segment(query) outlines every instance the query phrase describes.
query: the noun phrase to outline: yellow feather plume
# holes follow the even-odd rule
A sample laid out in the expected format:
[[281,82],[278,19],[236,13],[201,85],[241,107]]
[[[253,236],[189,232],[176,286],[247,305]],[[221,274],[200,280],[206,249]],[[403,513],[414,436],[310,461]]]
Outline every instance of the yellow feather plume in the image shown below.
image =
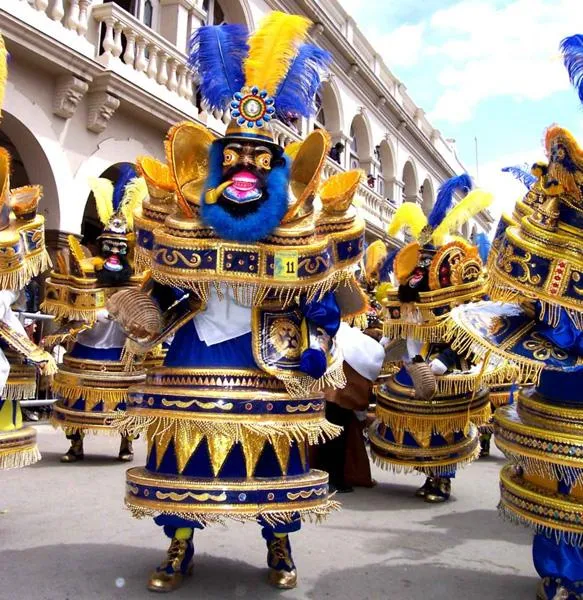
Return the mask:
[[276,92],[280,83],[285,78],[292,60],[296,57],[298,43],[305,40],[312,22],[303,16],[289,15],[275,10],[263,20],[259,28],[251,37],[249,41],[249,52],[244,64],[245,82],[247,86],[255,86],[273,96]]
[[136,177],[127,184],[125,189],[121,207],[121,211],[125,217],[129,230],[133,230],[134,216],[135,211],[141,206],[143,201],[148,197],[148,190],[146,180],[142,177]]
[[492,204],[494,198],[492,194],[479,188],[470,192],[467,196],[451,209],[442,222],[434,231],[432,238],[436,245],[442,245],[449,234],[457,231],[459,227],[488,207]]
[[285,148],[285,154],[291,158],[293,160],[294,160],[302,144],[302,142],[296,141],[297,142],[292,142],[288,144]]
[[417,239],[423,229],[427,224],[427,218],[423,212],[422,208],[417,204],[413,202],[404,202],[397,210],[394,215],[388,228],[388,234],[394,236],[404,228],[407,228],[412,236]]
[[108,178],[89,178],[89,184],[94,196],[96,204],[99,219],[105,227],[114,213],[113,200],[113,195],[114,185]]
[[376,240],[366,249],[365,260],[365,271],[367,279],[373,277],[381,261],[386,257],[387,251],[385,244],[382,240]]
[[7,63],[8,54],[3,37],[0,34],[0,118],[1,116],[1,109],[3,105],[4,101],[5,92],[8,73]]

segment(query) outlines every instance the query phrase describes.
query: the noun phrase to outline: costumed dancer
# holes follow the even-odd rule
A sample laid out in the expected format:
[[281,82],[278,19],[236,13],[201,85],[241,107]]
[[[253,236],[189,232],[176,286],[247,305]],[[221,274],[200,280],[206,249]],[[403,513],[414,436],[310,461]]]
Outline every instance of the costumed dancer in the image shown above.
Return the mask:
[[[302,516],[323,517],[337,506],[328,493],[328,474],[309,468],[308,445],[339,434],[339,428],[325,421],[323,388],[344,385],[343,363],[333,341],[343,315],[366,309],[353,275],[362,254],[364,225],[351,206],[361,173],[342,174],[327,183],[327,193],[321,192],[322,212],[316,216],[313,204],[331,140],[319,129],[286,153],[275,141],[270,121],[280,115],[313,115],[315,94],[330,58],[327,52],[304,42],[311,24],[306,18],[274,12],[268,16],[253,36],[240,25],[201,28],[193,36],[191,61],[199,75],[202,98],[210,110],[230,108],[232,117],[225,136],[217,139],[208,129],[193,123],[180,123],[170,131],[165,145],[180,210],[172,216],[138,214],[137,240],[142,258],[150,261],[152,280],[144,289],[121,292],[110,299],[109,308],[133,339],[127,349],[137,355],[174,334],[163,367],[150,370],[145,385],[136,386],[130,393],[127,413],[118,426],[127,433],[145,432],[148,445],[147,465],[127,471],[126,504],[137,517],[152,516],[171,541],[166,558],[150,576],[148,589],[165,593],[178,587],[192,568],[194,531],[228,519],[259,522],[266,542],[270,584],[280,588],[293,588],[298,580],[288,534],[300,529]],[[147,335],[142,326],[145,319],[162,321],[162,333]]]
[[[444,502],[450,498],[452,480],[458,468],[475,460],[480,450],[477,426],[487,423],[491,415],[486,381],[503,377],[501,372],[484,372],[481,367],[461,358],[444,340],[444,319],[452,306],[481,299],[484,293],[483,265],[477,248],[459,237],[447,242],[449,235],[491,203],[491,195],[481,190],[471,190],[472,182],[469,176],[463,175],[449,180],[441,186],[433,211],[427,218],[415,203],[404,203],[397,211],[389,228],[389,234],[393,235],[406,226],[414,240],[399,251],[394,258],[394,273],[398,287],[386,283],[379,285],[376,296],[385,308],[384,333],[391,341],[387,347],[387,354],[403,362],[402,368],[377,389],[376,421],[371,427],[369,435],[373,459],[379,466],[399,472],[420,472],[426,474],[426,482],[415,494],[428,502]],[[468,193],[456,206],[452,207],[455,192]]]
[[[56,316],[61,323],[61,329],[44,343],[67,343],[71,349],[66,354],[53,383],[53,390],[58,399],[53,408],[51,420],[54,426],[62,428],[70,442],[69,450],[61,457],[61,462],[73,463],[84,459],[84,437],[88,432],[117,434],[110,421],[117,411],[125,410],[129,386],[144,380],[146,374],[140,364],[127,372],[121,355],[127,338],[119,324],[110,318],[105,307],[108,298],[121,289],[142,284],[144,276],[135,272],[132,259],[133,245],[133,212],[147,193],[145,182],[130,165],[123,165],[115,184],[105,178],[94,179],[90,181],[103,229],[97,240],[99,251],[96,257],[73,236],[68,236],[69,248],[59,252],[55,269],[46,283],[46,295],[42,310]],[[131,461],[133,457],[132,436],[123,435],[117,457],[121,461]]]
[[[37,368],[43,375],[53,375],[56,371],[55,362],[49,354],[31,342],[22,324],[11,307],[17,300],[21,291],[32,279],[51,266],[45,246],[44,229],[44,217],[36,213],[43,189],[36,185],[10,189],[10,176],[11,166],[10,155],[6,149],[0,147],[0,384],[0,469],[18,468],[33,464],[41,458],[36,441],[36,429],[23,426],[20,400],[35,396],[37,381]],[[3,39],[0,35],[0,106],[2,106],[7,76],[7,53]]]
[[[384,360],[385,355],[383,346],[379,343],[382,336],[382,328],[375,309],[370,307],[370,298],[367,312],[341,323],[336,339],[344,358],[344,373],[348,383],[343,389],[330,389],[326,391],[326,417],[329,422],[340,426],[344,429],[339,436],[311,449],[311,459],[314,465],[329,473],[329,482],[330,490],[340,493],[352,492],[354,487],[370,487],[374,486],[365,441],[366,420],[374,384],[379,376]],[[377,240],[365,250],[364,271],[367,275],[366,282],[370,282],[387,252],[383,241]],[[360,283],[363,288],[366,284],[364,275]],[[326,195],[326,184],[320,193]]]
[[[497,238],[497,255],[489,274],[489,294],[496,302],[482,303],[473,307],[460,307],[452,311],[449,335],[460,350],[505,361],[516,369],[518,381],[523,384],[534,383],[532,387],[521,387],[516,404],[498,409],[495,416],[495,443],[511,462],[502,469],[500,509],[503,515],[534,529],[533,554],[534,565],[541,579],[537,595],[538,600],[582,600],[583,596],[583,408],[579,391],[583,382],[583,305],[581,301],[580,284],[583,268],[583,150],[568,131],[554,124],[546,131],[545,144],[549,165],[542,184],[536,191],[539,201],[529,202],[534,194],[532,187],[514,214],[517,220],[500,226]],[[583,36],[579,35],[563,41],[562,47],[567,67],[583,101]]]

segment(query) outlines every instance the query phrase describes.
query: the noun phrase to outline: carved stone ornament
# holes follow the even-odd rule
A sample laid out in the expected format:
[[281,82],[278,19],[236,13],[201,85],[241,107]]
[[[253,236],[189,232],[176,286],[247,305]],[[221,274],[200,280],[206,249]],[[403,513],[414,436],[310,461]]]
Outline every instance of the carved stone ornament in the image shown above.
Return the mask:
[[64,75],[57,78],[53,101],[53,113],[58,116],[64,119],[70,119],[74,114],[79,103],[88,90],[88,83],[72,75]]
[[95,133],[102,133],[106,128],[108,123],[120,104],[120,100],[105,91],[92,93],[89,97],[89,106],[87,124],[87,129]]

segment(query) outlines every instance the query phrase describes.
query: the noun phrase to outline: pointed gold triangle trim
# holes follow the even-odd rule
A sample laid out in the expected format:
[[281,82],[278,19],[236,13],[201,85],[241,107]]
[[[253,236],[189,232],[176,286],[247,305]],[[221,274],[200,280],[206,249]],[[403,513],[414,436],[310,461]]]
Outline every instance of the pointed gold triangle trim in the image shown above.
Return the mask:
[[253,477],[257,463],[265,446],[266,441],[265,437],[258,435],[243,428],[242,431],[242,443],[246,467],[247,477]]
[[307,442],[299,442],[298,445],[299,452],[302,465],[304,471],[308,470],[307,469],[307,456],[308,446]]
[[217,476],[234,444],[234,440],[229,437],[221,435],[213,435],[207,437],[212,469],[215,477]]
[[174,439],[175,451],[179,475],[182,473],[191,457],[195,452],[204,436],[202,432],[186,425],[183,424],[178,427]]
[[291,447],[290,439],[282,435],[278,436],[276,440],[271,442],[272,446],[273,447],[283,474],[284,476],[287,472],[288,465]]
[[158,470],[160,466],[169,444],[173,436],[175,427],[168,427],[154,436],[154,431],[157,427],[157,424],[151,426],[150,430],[148,432],[148,440],[152,440],[156,447],[156,467]]

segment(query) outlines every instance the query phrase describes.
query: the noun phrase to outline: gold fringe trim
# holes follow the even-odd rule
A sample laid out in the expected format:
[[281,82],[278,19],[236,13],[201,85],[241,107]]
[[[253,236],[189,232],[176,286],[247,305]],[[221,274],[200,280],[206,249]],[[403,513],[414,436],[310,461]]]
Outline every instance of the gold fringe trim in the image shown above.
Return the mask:
[[97,388],[80,386],[74,386],[53,381],[52,389],[57,395],[66,400],[75,401],[82,398],[87,403],[95,405],[103,401],[105,412],[115,410],[116,406],[121,402],[127,402],[128,398],[128,389],[126,388],[121,390]]
[[49,421],[53,429],[60,429],[67,435],[71,435],[81,433],[81,434],[115,436],[119,436],[121,432],[109,425],[106,425],[102,427],[97,427],[93,424],[84,425],[80,424],[72,425],[68,422],[61,422],[52,415]]
[[191,290],[204,302],[208,302],[211,286],[215,287],[219,298],[222,298],[221,282],[230,288],[236,302],[241,304],[259,306],[265,302],[267,298],[276,299],[281,302],[284,308],[292,303],[299,294],[305,294],[308,302],[322,298],[327,292],[331,291],[341,284],[352,285],[353,281],[352,271],[338,271],[331,274],[321,281],[314,283],[304,283],[300,281],[294,282],[293,286],[280,286],[272,284],[248,283],[243,283],[231,281],[200,281],[177,277],[155,270],[152,275],[156,281],[168,286]]
[[308,375],[280,376],[278,372],[275,376],[284,383],[286,390],[292,398],[303,398],[307,395],[317,392],[323,392],[326,388],[339,389],[346,388],[347,382],[344,370],[343,361],[338,360],[320,379],[314,379]]
[[0,470],[5,470],[16,469],[26,467],[36,463],[41,459],[41,455],[35,442],[34,447],[29,447],[25,449],[16,448],[6,452],[0,452]]
[[416,438],[429,439],[433,433],[444,437],[460,431],[467,435],[469,431],[471,422],[478,426],[489,423],[492,417],[491,407],[488,402],[481,408],[474,411],[470,409],[460,414],[431,415],[431,404],[427,403],[427,414],[422,415],[404,414],[391,411],[377,404],[376,415],[381,422],[393,430],[411,432]]
[[49,269],[52,265],[47,249],[43,249],[39,254],[29,257],[25,257],[23,265],[15,271],[2,273],[0,271],[0,289],[20,290],[25,287],[32,278]]
[[501,518],[516,525],[520,525],[535,531],[535,533],[544,535],[550,539],[554,538],[558,545],[563,540],[569,545],[581,548],[583,547],[583,533],[578,533],[556,529],[549,526],[546,526],[536,523],[525,517],[516,513],[500,502],[498,506],[498,512]]
[[361,314],[344,318],[343,320],[353,327],[355,327],[363,331],[368,328],[368,318],[365,312],[364,314]]
[[538,384],[541,373],[545,365],[541,362],[507,353],[502,349],[479,336],[465,329],[449,317],[447,323],[444,341],[448,342],[454,351],[471,359],[475,364],[490,359],[493,355],[501,360],[496,366],[500,382],[517,381],[522,384]]
[[394,321],[386,320],[383,325],[383,334],[390,339],[403,339],[412,338],[418,341],[436,343],[443,341],[443,338],[446,331],[446,319],[433,317],[432,321],[421,323],[415,323],[397,320]]
[[416,472],[422,473],[427,476],[445,476],[452,471],[464,468],[476,461],[479,457],[481,449],[479,443],[472,453],[465,457],[446,465],[438,465],[425,467],[412,464],[394,463],[371,452],[371,456],[373,464],[385,471],[388,471],[397,474],[410,474]]
[[570,467],[565,465],[549,462],[532,457],[522,455],[504,448],[499,447],[506,457],[513,463],[523,468],[527,474],[535,475],[545,479],[563,482],[570,486],[579,485],[583,485],[583,470],[579,467]]
[[222,436],[228,438],[234,443],[245,443],[245,432],[250,432],[265,438],[274,444],[283,436],[291,442],[302,443],[306,441],[311,445],[323,443],[340,435],[342,431],[342,427],[330,423],[324,419],[316,423],[286,422],[261,422],[234,423],[188,420],[181,418],[142,416],[119,411],[117,415],[111,419],[110,424],[124,436],[135,436],[149,432],[149,438],[153,439],[165,432],[170,428],[174,428],[174,436],[178,435],[180,429],[188,429],[195,428],[207,437]]
[[96,319],[96,316],[98,309],[81,309],[77,308],[47,299],[45,299],[41,305],[41,310],[46,313],[54,316],[58,320],[67,319],[74,321],[85,321],[92,324]]
[[34,398],[37,389],[36,380],[25,383],[12,383],[8,380],[0,394],[3,400],[16,401],[24,400]]
[[161,514],[180,517],[187,520],[198,522],[205,527],[211,525],[225,525],[227,521],[248,522],[256,522],[259,517],[273,527],[294,522],[298,515],[304,521],[320,523],[331,513],[340,510],[341,506],[339,502],[330,499],[318,506],[304,509],[293,508],[288,511],[271,512],[267,510],[260,510],[248,513],[230,512],[226,509],[224,513],[190,513],[174,511],[159,511],[135,505],[126,498],[125,505],[131,512],[133,517],[139,519],[147,517],[155,517]]
[[152,264],[150,252],[139,246],[134,247],[134,257],[133,255],[134,268],[137,273],[142,273],[150,269]]
[[498,408],[502,406],[508,405],[510,402],[510,391],[505,392],[490,392],[489,397],[490,401],[495,408]]

